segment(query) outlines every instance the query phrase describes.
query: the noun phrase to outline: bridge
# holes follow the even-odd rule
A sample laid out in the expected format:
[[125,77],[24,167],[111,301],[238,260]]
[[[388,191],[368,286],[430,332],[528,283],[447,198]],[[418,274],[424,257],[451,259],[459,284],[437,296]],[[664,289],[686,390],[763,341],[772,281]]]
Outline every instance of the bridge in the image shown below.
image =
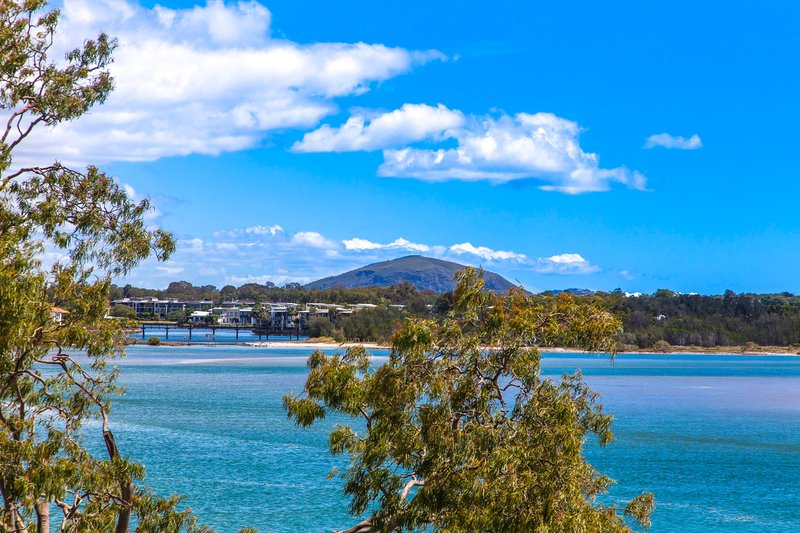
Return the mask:
[[212,337],[215,337],[217,330],[231,330],[235,331],[235,342],[239,343],[239,333],[241,330],[250,331],[261,340],[263,336],[268,341],[270,335],[288,336],[290,340],[295,336],[298,341],[300,336],[307,334],[308,328],[304,326],[291,328],[277,328],[261,326],[250,324],[241,325],[231,324],[214,325],[198,324],[184,324],[180,325],[175,322],[141,322],[142,339],[146,340],[146,331],[151,330],[164,331],[164,340],[169,340],[169,330],[188,330],[189,342],[192,342],[192,337],[193,331],[211,331]]

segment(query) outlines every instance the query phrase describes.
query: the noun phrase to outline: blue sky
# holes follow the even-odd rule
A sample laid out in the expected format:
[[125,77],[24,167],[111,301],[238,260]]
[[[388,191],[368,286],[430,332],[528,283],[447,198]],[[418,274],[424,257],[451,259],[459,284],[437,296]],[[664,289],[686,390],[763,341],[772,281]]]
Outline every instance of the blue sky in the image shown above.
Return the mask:
[[571,287],[651,292],[658,288],[706,293],[799,291],[800,223],[794,209],[800,188],[796,148],[800,4],[789,2],[742,3],[732,2],[365,2],[288,1],[196,4],[191,2],[138,3],[128,0],[65,0],[61,46],[101,30],[118,36],[120,45],[113,68],[118,87],[107,103],[82,120],[31,139],[30,153],[46,149],[75,164],[98,163],[139,197],[150,196],[157,209],[150,222],[173,231],[180,247],[169,264],[146,263],[126,281],[157,288],[177,279],[220,286],[250,281],[305,282],[377,261],[417,252],[485,267],[535,290]]

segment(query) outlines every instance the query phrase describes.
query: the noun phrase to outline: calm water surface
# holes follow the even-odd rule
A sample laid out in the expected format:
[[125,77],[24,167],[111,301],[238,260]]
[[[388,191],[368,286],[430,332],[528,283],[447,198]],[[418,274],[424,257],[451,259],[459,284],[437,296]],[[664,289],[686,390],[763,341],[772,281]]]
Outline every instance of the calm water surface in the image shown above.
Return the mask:
[[[619,355],[612,363],[604,357],[552,353],[543,359],[544,374],[555,376],[581,369],[590,385],[603,395],[604,407],[615,416],[615,442],[602,449],[590,444],[587,450],[591,462],[618,482],[612,489],[611,498],[628,499],[643,489],[654,491],[657,504],[652,531],[800,531],[800,357],[784,357]],[[327,452],[327,434],[335,419],[303,431],[289,422],[280,402],[285,393],[303,389],[307,348],[276,349],[212,346],[156,348],[136,346],[129,349],[128,358],[121,362],[121,380],[128,394],[115,402],[111,425],[124,452],[146,463],[148,474],[147,483],[163,494],[175,492],[187,495],[187,502],[206,523],[225,533],[249,525],[271,532],[326,531],[354,524],[337,480],[325,480],[330,468],[338,464]]]

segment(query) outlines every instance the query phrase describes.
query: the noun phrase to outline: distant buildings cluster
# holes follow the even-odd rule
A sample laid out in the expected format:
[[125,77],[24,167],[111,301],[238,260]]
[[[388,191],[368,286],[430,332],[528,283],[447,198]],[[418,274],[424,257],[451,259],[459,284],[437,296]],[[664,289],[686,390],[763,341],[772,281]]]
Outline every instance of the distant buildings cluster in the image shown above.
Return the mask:
[[[138,318],[147,318],[166,319],[172,313],[185,312],[188,322],[196,324],[241,325],[267,326],[276,329],[288,329],[305,326],[312,317],[321,317],[330,320],[348,315],[361,309],[378,307],[373,304],[362,303],[347,306],[327,303],[314,303],[302,304],[291,302],[278,302],[261,304],[259,309],[255,301],[227,301],[215,306],[212,300],[195,300],[144,298],[124,298],[111,301],[111,307],[122,305],[127,306],[134,310]],[[403,308],[402,304],[391,307]]]
[[214,302],[210,300],[188,300],[148,298],[124,298],[110,302],[112,307],[119,305],[124,305],[132,308],[139,317],[149,317],[166,318],[167,315],[174,312],[200,310],[206,310],[213,306]]

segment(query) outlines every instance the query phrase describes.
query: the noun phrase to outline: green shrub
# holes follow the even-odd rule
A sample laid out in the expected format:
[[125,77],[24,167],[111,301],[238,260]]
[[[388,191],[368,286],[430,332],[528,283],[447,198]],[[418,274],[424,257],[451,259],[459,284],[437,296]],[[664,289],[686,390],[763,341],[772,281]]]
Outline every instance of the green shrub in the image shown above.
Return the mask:
[[334,328],[332,332],[333,337],[336,342],[340,343],[345,342],[346,338],[345,337],[344,331],[340,328]]
[[161,340],[159,337],[155,336],[151,336],[148,340],[147,344],[151,346],[157,346],[161,344]]
[[135,310],[131,307],[126,305],[117,305],[110,308],[110,315],[114,317],[122,318],[133,319],[137,318],[137,314]]
[[332,336],[333,329],[333,325],[329,319],[324,317],[313,317],[309,320],[308,329],[308,334],[310,338]]
[[653,350],[659,352],[665,353],[671,351],[672,347],[667,341],[663,340],[658,340],[660,341],[655,342],[653,346]]
[[747,341],[742,348],[742,352],[757,352],[762,351],[760,346],[752,341]]

